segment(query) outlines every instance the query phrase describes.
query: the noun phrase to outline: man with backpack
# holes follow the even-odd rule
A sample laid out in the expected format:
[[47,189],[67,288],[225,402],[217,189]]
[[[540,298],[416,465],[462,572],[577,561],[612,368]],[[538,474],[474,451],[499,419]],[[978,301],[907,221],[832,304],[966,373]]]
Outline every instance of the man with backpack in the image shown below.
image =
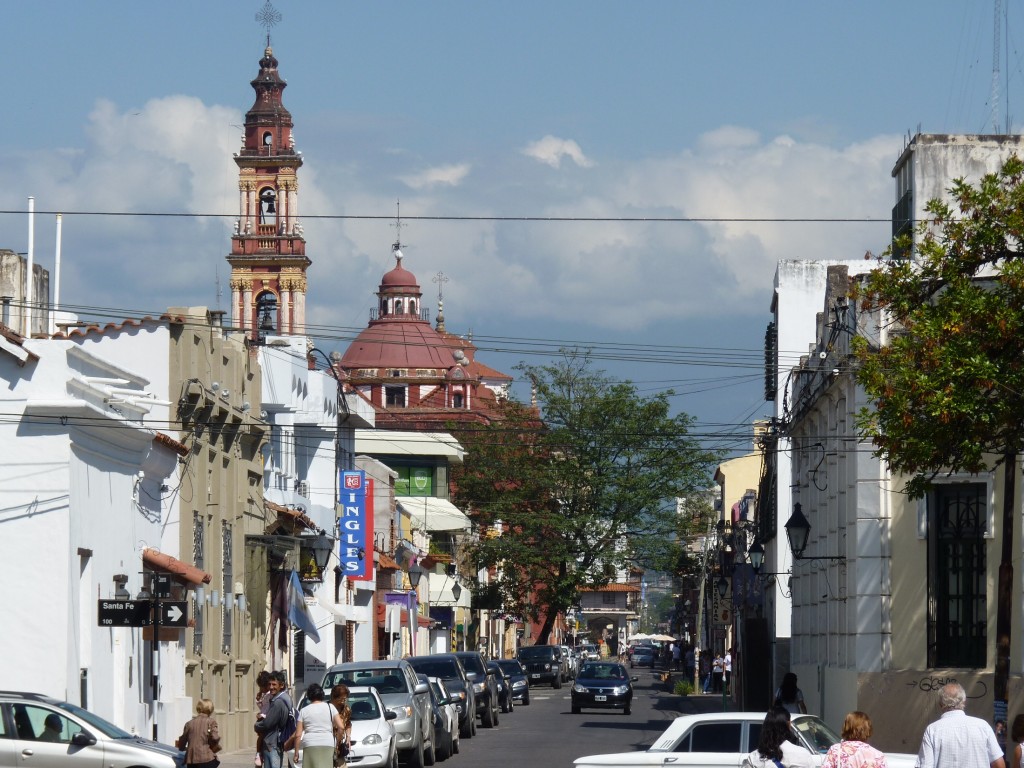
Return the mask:
[[283,672],[277,671],[272,674],[269,691],[271,701],[265,717],[258,719],[254,726],[254,730],[263,737],[262,768],[283,768],[283,754],[287,740],[294,734],[295,722],[293,707],[286,689],[286,678]]

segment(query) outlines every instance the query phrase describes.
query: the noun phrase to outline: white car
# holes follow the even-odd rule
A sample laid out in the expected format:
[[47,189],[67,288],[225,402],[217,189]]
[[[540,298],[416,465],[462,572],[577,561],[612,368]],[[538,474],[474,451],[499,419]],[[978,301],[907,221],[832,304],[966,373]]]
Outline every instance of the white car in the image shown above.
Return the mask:
[[[745,755],[757,748],[761,727],[765,718],[765,712],[726,712],[678,716],[647,751],[597,755],[579,758],[574,761],[575,768],[610,768],[640,766],[658,766],[714,768],[718,766],[738,767]],[[829,747],[841,738],[817,717],[810,715],[793,715],[792,726],[801,744],[817,757],[816,763],[820,765]],[[914,768],[916,755],[897,753],[886,753],[888,768]]]
[[427,679],[437,701],[444,720],[447,738],[442,738],[435,732],[435,737],[438,742],[438,749],[437,758],[443,760],[460,751],[459,735],[459,713],[455,698],[448,690],[443,680],[437,677],[428,676]]
[[351,711],[351,746],[348,762],[366,768],[398,768],[397,745],[394,728],[391,721],[397,718],[395,713],[388,710],[374,687],[350,687],[348,705]]

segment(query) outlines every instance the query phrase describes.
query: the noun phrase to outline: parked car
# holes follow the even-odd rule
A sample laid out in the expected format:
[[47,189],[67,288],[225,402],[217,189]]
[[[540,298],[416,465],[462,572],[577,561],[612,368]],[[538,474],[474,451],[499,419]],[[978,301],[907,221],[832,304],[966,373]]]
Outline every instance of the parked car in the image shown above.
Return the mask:
[[513,699],[519,699],[523,705],[530,705],[530,694],[527,674],[521,663],[515,659],[500,659],[495,661],[505,674],[510,683]]
[[397,718],[394,712],[388,709],[376,689],[371,687],[350,687],[348,703],[351,711],[351,743],[349,761],[363,768],[397,768],[398,762],[397,740],[393,723]]
[[596,660],[600,658],[600,653],[598,647],[594,644],[580,644],[578,647],[578,653],[581,661],[591,659]]
[[393,721],[399,755],[410,768],[421,768],[434,762],[433,728],[429,686],[419,681],[416,672],[406,659],[351,662],[329,667],[322,683],[326,692],[335,685],[344,684],[349,687],[375,687],[386,708],[398,715]]
[[547,644],[521,647],[517,653],[517,658],[525,669],[529,677],[530,685],[545,683],[550,683],[554,689],[562,688],[561,663],[555,647]]
[[[678,716],[647,751],[597,755],[578,758],[574,762],[575,768],[632,768],[636,766],[664,766],[670,763],[675,768],[734,765],[739,765],[744,755],[756,749],[765,716],[764,712],[716,712]],[[810,715],[794,715],[792,721],[793,731],[798,742],[814,755],[816,764],[820,765],[829,747],[839,741],[839,736],[817,717]],[[886,753],[888,768],[913,768],[916,762],[916,755],[897,753]]]
[[564,673],[563,682],[573,679],[576,675],[578,667],[574,656],[568,646],[561,645],[558,646],[564,667]]
[[[439,677],[426,677],[444,721],[442,730],[435,727],[435,733],[438,737],[437,758],[443,760],[460,751],[459,717],[458,709],[445,684]],[[440,733],[446,734],[446,738],[442,739]],[[441,747],[443,741],[445,749]]]
[[632,648],[630,654],[630,667],[649,667],[653,668],[657,657],[655,647],[648,645],[637,645]]
[[440,678],[445,684],[457,708],[459,717],[459,734],[461,738],[471,739],[476,733],[476,699],[473,687],[459,658],[453,653],[412,657],[407,661],[419,673]]
[[497,684],[493,671],[489,674],[485,661],[479,652],[456,652],[455,656],[461,661],[473,688],[476,699],[476,711],[484,727],[490,728],[498,724],[499,718],[499,706]]
[[626,716],[630,714],[633,695],[632,682],[637,681],[637,677],[630,678],[625,667],[620,663],[587,661],[581,668],[571,690],[571,709],[573,714],[579,714],[583,708],[621,709]]
[[[126,768],[142,765],[158,768],[184,768],[184,753],[172,746],[149,740],[129,733],[100,717],[75,705],[40,694],[27,692],[0,691],[0,732],[7,738],[0,738],[0,766],[33,766],[37,768],[69,768],[73,766],[113,768]],[[52,725],[51,735],[44,736],[48,722]]]
[[513,711],[514,707],[514,701],[512,695],[511,681],[507,677],[497,661],[492,660],[487,662],[489,672],[493,670],[498,689],[498,695],[500,708],[502,713],[509,713]]
[[439,698],[430,684],[428,676],[421,673],[417,675],[420,681],[427,684],[430,689],[434,742],[434,758],[439,761],[447,759],[452,753],[451,732],[448,712],[444,710]]

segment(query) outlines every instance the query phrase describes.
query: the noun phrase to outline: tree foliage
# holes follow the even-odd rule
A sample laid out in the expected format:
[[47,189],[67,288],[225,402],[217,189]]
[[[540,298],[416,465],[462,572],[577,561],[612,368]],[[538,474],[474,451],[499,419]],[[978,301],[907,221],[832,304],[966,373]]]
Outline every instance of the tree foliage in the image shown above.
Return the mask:
[[[857,298],[863,310],[883,310],[893,323],[890,342],[882,348],[855,337],[854,351],[858,362],[857,378],[874,404],[860,413],[860,427],[893,471],[911,476],[907,489],[912,496],[921,496],[937,472],[979,472],[1020,451],[1024,437],[1024,264],[1020,252],[1024,229],[1024,163],[1014,156],[997,173],[987,175],[975,186],[957,179],[950,190],[952,202],[930,201],[926,208],[930,218],[919,223],[912,258],[887,260],[868,276]],[[908,250],[909,240],[896,246]]]
[[678,548],[667,545],[680,535],[674,498],[688,496],[707,486],[716,457],[689,435],[692,419],[686,415],[670,415],[669,393],[643,398],[631,383],[614,381],[595,369],[586,355],[567,351],[560,362],[549,366],[523,366],[519,368],[532,383],[539,408],[512,401],[501,403],[501,415],[491,425],[459,433],[467,452],[465,463],[455,478],[457,502],[471,512],[482,533],[474,554],[481,565],[496,567],[504,610],[544,621],[541,640],[545,640],[557,614],[578,602],[580,590],[606,585],[618,571],[634,564],[673,564],[678,557]]

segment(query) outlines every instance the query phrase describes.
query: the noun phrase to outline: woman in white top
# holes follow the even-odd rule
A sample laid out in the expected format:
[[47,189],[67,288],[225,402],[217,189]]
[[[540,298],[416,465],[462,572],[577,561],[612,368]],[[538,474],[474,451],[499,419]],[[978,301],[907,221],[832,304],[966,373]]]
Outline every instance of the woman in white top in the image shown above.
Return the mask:
[[790,722],[790,714],[784,707],[773,707],[767,714],[761,729],[758,748],[744,757],[742,764],[743,768],[815,768],[815,760],[809,750],[789,740],[793,737]]
[[789,672],[784,675],[780,688],[776,691],[775,706],[781,706],[788,710],[791,714],[806,714],[807,710],[802,692],[797,685],[797,677],[795,673]]
[[310,702],[300,710],[296,725],[294,760],[298,762],[300,746],[303,751],[303,768],[333,768],[333,758],[336,742],[336,735],[344,732],[344,724],[338,711],[333,705],[324,700],[324,689],[319,684],[311,684],[305,692]]

